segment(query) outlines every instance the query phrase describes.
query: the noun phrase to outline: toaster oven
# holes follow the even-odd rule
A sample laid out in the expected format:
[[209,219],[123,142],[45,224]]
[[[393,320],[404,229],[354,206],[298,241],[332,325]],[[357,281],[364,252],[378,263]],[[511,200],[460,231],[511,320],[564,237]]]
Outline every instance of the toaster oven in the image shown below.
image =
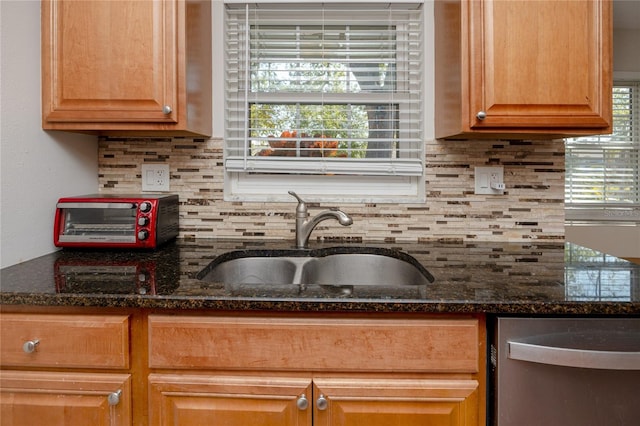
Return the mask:
[[54,231],[54,244],[59,247],[154,248],[178,236],[179,203],[177,194],[108,195],[93,194],[89,195],[59,198],[56,208]]

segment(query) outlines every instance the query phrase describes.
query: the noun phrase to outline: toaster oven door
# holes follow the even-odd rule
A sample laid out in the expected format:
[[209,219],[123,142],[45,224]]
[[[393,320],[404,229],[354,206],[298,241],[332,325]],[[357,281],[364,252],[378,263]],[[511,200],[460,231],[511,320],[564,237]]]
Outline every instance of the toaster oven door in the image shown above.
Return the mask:
[[133,203],[106,202],[102,203],[96,202],[91,203],[75,202],[62,202],[57,204],[58,211],[57,236],[60,243],[117,243],[136,243],[136,223],[137,205]]

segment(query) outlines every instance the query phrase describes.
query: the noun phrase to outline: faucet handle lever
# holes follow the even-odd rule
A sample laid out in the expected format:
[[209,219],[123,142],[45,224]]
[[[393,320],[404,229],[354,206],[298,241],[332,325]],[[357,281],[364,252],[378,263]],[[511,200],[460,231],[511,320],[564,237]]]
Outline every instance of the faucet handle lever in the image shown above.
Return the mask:
[[288,193],[297,199],[298,203],[298,205],[296,211],[298,213],[302,213],[306,214],[307,213],[307,209],[305,201],[301,198],[293,191],[288,191]]
[[288,191],[288,193],[297,199],[299,203],[304,203],[304,201],[293,191]]

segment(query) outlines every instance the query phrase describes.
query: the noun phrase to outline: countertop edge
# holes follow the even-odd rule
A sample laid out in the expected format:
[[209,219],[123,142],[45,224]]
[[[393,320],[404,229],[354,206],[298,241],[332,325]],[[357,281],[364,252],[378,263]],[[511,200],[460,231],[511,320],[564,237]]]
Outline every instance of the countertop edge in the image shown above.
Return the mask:
[[510,302],[498,303],[492,302],[438,301],[432,300],[426,301],[404,300],[374,301],[363,299],[324,299],[320,300],[300,299],[234,298],[198,299],[189,298],[133,296],[129,297],[97,295],[70,296],[46,295],[4,294],[0,297],[1,306],[67,307],[106,308],[128,308],[169,310],[249,311],[306,312],[400,313],[496,314],[541,315],[640,315],[640,302],[542,302]]

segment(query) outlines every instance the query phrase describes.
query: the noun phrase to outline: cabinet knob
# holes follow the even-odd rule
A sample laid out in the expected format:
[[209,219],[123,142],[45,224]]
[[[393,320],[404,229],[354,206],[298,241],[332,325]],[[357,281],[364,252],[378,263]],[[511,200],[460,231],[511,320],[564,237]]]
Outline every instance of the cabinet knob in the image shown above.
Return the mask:
[[163,114],[167,115],[172,113],[172,109],[171,106],[167,105],[165,105],[162,110]]
[[30,340],[25,342],[23,345],[23,351],[28,354],[31,353],[35,352],[36,348],[39,343],[39,340],[35,339],[34,340]]
[[486,112],[482,111],[480,111],[476,114],[476,118],[481,121],[485,119],[487,116]]
[[308,408],[309,404],[309,402],[304,393],[298,399],[296,403],[297,407],[301,410],[305,410]]
[[119,404],[122,393],[122,390],[118,390],[115,392],[113,392],[108,395],[108,403],[110,406],[114,406]]
[[328,405],[328,401],[323,394],[320,394],[320,395],[316,402],[316,407],[320,410],[322,411],[327,409]]

